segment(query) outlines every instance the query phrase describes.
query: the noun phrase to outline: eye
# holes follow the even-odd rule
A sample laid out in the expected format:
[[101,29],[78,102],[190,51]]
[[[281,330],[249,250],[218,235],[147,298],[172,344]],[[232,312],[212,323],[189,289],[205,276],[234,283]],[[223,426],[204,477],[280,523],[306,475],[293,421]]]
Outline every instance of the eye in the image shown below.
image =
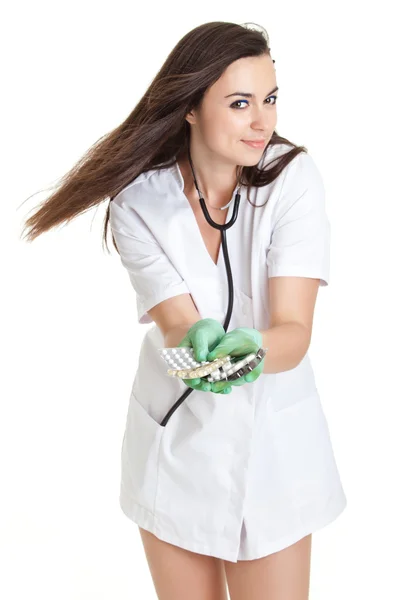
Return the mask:
[[[239,100],[230,105],[231,108],[242,110],[237,106],[234,106],[242,102],[246,102],[244,103],[248,104],[248,101],[246,100]],[[279,96],[275,95],[267,98],[265,101],[266,102],[267,100],[274,99],[274,100],[273,104],[269,103],[271,106],[275,105],[278,97]]]

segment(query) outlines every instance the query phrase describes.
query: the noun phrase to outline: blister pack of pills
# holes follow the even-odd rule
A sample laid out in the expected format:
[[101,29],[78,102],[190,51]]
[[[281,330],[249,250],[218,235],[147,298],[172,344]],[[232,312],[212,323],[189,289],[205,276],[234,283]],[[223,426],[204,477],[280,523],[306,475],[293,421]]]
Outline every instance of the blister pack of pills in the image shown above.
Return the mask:
[[[163,348],[159,349],[160,355],[171,368],[166,371],[169,376],[183,378],[181,379],[207,378],[207,381],[212,382],[224,380],[234,380],[246,373],[250,372],[262,359],[266,352],[261,348],[258,353],[252,353],[241,359],[233,359],[229,356],[222,357],[210,362],[206,361],[201,362],[197,362],[194,357],[193,348],[189,347],[178,347],[174,348]],[[261,356],[260,351],[264,351]]]

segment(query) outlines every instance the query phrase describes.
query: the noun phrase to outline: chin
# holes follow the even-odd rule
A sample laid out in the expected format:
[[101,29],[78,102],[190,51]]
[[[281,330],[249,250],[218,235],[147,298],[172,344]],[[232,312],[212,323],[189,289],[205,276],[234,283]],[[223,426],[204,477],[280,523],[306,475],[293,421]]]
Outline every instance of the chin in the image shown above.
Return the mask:
[[258,165],[264,152],[260,152],[258,158],[249,159],[249,157],[248,156],[238,157],[238,164],[244,167],[250,167]]

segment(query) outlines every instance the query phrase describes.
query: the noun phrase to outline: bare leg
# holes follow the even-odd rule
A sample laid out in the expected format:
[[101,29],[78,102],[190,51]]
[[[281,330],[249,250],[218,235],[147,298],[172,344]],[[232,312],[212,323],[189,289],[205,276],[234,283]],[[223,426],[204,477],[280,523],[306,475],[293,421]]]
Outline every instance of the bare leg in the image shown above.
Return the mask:
[[259,559],[234,562],[224,561],[229,592],[231,600],[308,600],[309,596],[311,553],[311,534],[292,545],[280,551]]
[[204,600],[227,600],[226,580],[223,561],[217,558],[192,552],[161,540],[149,532],[139,527],[140,532],[147,560],[157,595],[159,600]]

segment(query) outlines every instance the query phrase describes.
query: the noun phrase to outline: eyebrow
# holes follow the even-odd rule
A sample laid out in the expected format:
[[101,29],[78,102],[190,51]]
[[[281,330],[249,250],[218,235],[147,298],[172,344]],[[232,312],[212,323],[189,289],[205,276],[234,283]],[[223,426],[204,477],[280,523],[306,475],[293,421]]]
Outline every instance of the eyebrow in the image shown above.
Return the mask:
[[[235,92],[224,97],[227,98],[232,96],[236,96],[236,95],[245,97],[249,98],[253,98],[254,96],[255,95],[251,93],[241,92],[237,91],[239,92]],[[277,86],[266,95],[268,96],[275,92],[279,90],[279,87]]]

